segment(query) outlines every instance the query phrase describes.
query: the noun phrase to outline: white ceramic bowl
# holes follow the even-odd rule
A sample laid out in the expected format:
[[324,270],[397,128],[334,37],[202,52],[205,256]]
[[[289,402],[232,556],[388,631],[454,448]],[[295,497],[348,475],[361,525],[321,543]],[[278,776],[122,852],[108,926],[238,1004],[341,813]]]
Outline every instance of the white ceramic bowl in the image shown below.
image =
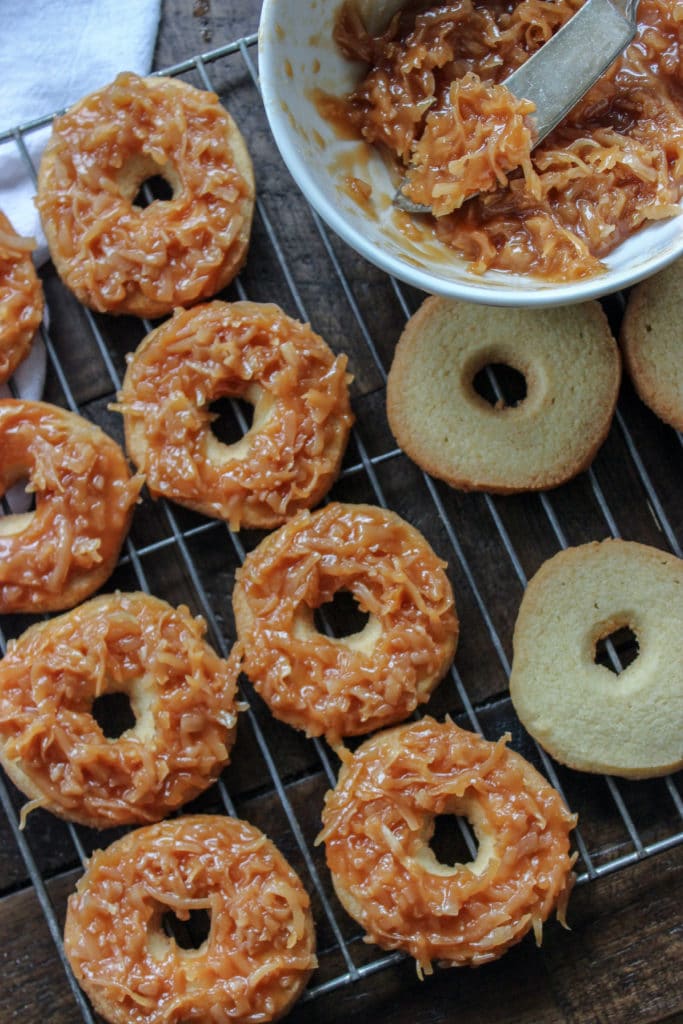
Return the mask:
[[[474,275],[452,250],[431,238],[409,240],[396,225],[391,203],[394,187],[384,163],[374,148],[362,142],[340,138],[332,125],[319,114],[315,101],[316,89],[339,96],[351,91],[363,69],[341,57],[332,39],[332,29],[341,0],[264,0],[259,31],[259,67],[263,99],[270,126],[285,163],[310,203],[333,230],[364,257],[392,275],[424,291],[481,303],[512,306],[547,306],[577,302],[614,292],[654,273],[683,253],[683,215],[652,224],[618,247],[606,260],[607,271],[589,279],[566,283],[544,282],[529,276],[498,272]],[[381,27],[401,4],[401,0],[359,0],[360,10],[370,27]],[[347,194],[343,180],[350,175],[371,182],[371,214]]]

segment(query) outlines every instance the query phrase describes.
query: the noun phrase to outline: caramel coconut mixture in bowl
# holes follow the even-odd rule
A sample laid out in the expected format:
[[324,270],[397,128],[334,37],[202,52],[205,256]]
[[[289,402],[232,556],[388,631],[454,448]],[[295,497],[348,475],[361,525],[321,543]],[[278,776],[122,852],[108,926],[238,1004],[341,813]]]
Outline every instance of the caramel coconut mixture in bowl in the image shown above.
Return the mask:
[[[641,0],[635,40],[570,114],[531,154],[524,107],[507,110],[501,83],[577,11],[583,0],[460,0],[439,3],[386,0],[265,0],[258,37],[262,92],[271,129],[288,168],[311,204],[336,233],[367,259],[398,278],[428,292],[492,305],[557,305],[581,301],[614,292],[652,274],[683,253],[683,19],[678,0]],[[392,201],[407,168],[438,215],[403,213]],[[463,198],[461,184],[465,167],[479,176]]]

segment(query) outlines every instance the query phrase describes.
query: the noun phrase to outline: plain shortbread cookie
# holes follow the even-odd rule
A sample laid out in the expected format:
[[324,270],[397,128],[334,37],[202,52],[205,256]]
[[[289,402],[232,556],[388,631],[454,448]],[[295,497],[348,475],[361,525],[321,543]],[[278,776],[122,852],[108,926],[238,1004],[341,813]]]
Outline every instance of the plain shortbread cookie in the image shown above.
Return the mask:
[[626,368],[641,399],[661,419],[679,431],[683,430],[683,334],[680,329],[683,318],[683,260],[679,260],[661,272],[637,285],[631,292],[621,328],[620,339]]
[[[524,726],[548,752],[561,762],[579,770],[639,778],[661,775],[683,766],[683,561],[671,554],[636,542],[608,540],[566,549],[545,562],[527,586],[515,626],[510,691],[515,709]],[[618,674],[594,662],[597,643],[625,626],[638,638],[638,657]]]
[[[565,309],[515,309],[480,306],[431,296],[408,322],[398,343],[387,383],[387,409],[390,427],[400,447],[424,470],[458,488],[506,493],[555,487],[588,467],[609,431],[618,394],[621,373],[619,352],[600,304],[591,302]],[[478,372],[492,363],[511,366],[525,377],[527,395],[517,406],[493,406],[476,392],[472,383]]]

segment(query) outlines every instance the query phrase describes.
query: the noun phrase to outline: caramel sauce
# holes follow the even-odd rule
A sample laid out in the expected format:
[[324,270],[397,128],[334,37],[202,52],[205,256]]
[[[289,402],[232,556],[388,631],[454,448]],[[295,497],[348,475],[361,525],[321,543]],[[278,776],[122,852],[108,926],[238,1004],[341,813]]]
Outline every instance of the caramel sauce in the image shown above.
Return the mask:
[[343,191],[367,213],[371,217],[376,217],[376,213],[371,202],[372,192],[372,186],[367,182],[355,176],[349,175],[343,179]]
[[[233,599],[244,670],[275,716],[312,736],[325,735],[334,743],[339,736],[358,735],[403,719],[427,699],[451,662],[459,634],[452,590],[443,564],[420,533],[393,513],[372,506],[331,503],[314,514],[301,513],[251,551],[237,575]],[[311,627],[313,610],[328,602],[342,588],[353,594],[373,625],[356,636],[363,642],[334,641]]]
[[306,98],[314,104],[321,118],[332,126],[337,137],[346,140],[355,140],[359,138],[359,133],[349,117],[349,109],[346,101],[331,95],[318,87],[306,89],[305,94]]
[[[280,1019],[299,996],[316,964],[314,931],[309,898],[296,873],[266,836],[252,825],[226,816],[190,815],[133,831],[93,856],[69,901],[65,932],[65,950],[75,975],[104,1019],[145,1024],[177,1024],[181,1021],[265,1022]],[[187,920],[191,911],[202,908],[210,914],[211,928],[205,943],[196,950],[183,950],[162,931],[163,912],[171,911],[182,920]]]
[[369,147],[364,143],[358,143],[352,146],[344,147],[336,151],[334,157],[329,161],[328,169],[335,178],[341,177],[345,182],[349,177],[358,178],[359,173],[369,169],[369,165],[371,154]]
[[42,319],[43,307],[42,288],[36,274],[30,255],[35,246],[35,241],[18,236],[7,218],[0,210],[0,384],[8,380],[17,366],[27,354],[36,331]]
[[445,107],[426,116],[424,132],[414,146],[403,194],[416,203],[429,207],[436,218],[460,208],[465,200],[475,195],[507,187],[507,175],[519,167],[525,167],[530,178],[532,173],[529,169],[533,132],[525,116],[533,112],[535,106],[528,101],[518,100],[502,85],[484,84],[474,73],[470,72],[462,78],[451,83]]
[[[350,406],[346,355],[336,356],[320,336],[272,304],[214,302],[179,311],[147,337],[130,361],[116,407],[123,412],[127,445],[131,457],[144,471],[150,493],[163,495],[206,514],[226,519],[235,530],[243,526],[273,528],[303,507],[314,505],[322,498],[338,474],[353,417]],[[250,397],[256,384],[260,390],[255,405],[254,421],[238,454],[233,446],[217,445],[212,434],[210,403],[224,397]],[[261,416],[264,403],[270,412]]]
[[142,483],[142,477],[132,478],[121,447],[89,421],[47,403],[7,399],[0,402],[0,494],[26,474],[36,498],[36,510],[20,531],[0,534],[0,612],[37,612],[69,608],[92,593],[111,573],[123,542]]
[[[633,43],[550,136],[528,156],[528,141],[521,134],[524,110],[516,127],[511,159],[478,168],[474,182],[466,185],[459,207],[439,201],[433,225],[436,237],[468,260],[476,273],[491,268],[534,274],[552,280],[572,280],[601,271],[601,259],[647,222],[677,214],[683,179],[683,81],[681,49],[683,26],[675,0],[640,0],[638,33]],[[401,176],[412,161],[427,169],[424,197],[434,206],[434,186],[452,188],[448,167],[452,87],[473,75],[485,88],[471,110],[475,136],[481,127],[483,109],[501,82],[580,8],[581,0],[470,3],[459,0],[440,4],[411,3],[397,13],[380,36],[368,33],[353,3],[344,3],[333,31],[336,42],[347,59],[366,63],[367,72],[351,94],[318,102],[318,110],[331,121],[340,137],[350,132],[392,155]],[[481,182],[486,190],[462,202]]]
[[[96,598],[61,616],[33,626],[11,644],[0,666],[0,749],[6,769],[28,796],[40,793],[43,805],[65,818],[98,828],[158,820],[208,787],[228,761],[236,727],[236,673],[229,662],[219,658],[204,640],[205,624],[183,607],[175,609],[165,602],[142,593],[116,594]],[[93,700],[105,693],[128,693],[137,724],[116,739],[108,739],[91,713]]]
[[[246,252],[253,205],[253,183],[250,161],[236,127],[214,93],[200,90],[174,79],[146,78],[123,72],[109,86],[87,96],[54,121],[53,132],[41,164],[37,204],[58,272],[83,303],[99,311],[158,316],[215,294],[240,267]],[[155,174],[163,175],[174,189],[171,200],[141,208],[132,202],[143,181]]]
[[[321,836],[336,892],[348,912],[361,924],[370,939],[386,949],[403,949],[416,959],[419,972],[431,973],[433,959],[445,966],[482,964],[496,959],[533,927],[539,939],[542,924],[555,907],[561,919],[573,882],[569,835],[576,823],[559,794],[521,756],[506,748],[507,735],[494,744],[451,723],[425,719],[376,734],[353,753],[342,751],[342,767],[336,787],[326,795]],[[479,845],[478,856],[470,864],[440,865],[429,845],[437,815],[465,815],[473,825]]]

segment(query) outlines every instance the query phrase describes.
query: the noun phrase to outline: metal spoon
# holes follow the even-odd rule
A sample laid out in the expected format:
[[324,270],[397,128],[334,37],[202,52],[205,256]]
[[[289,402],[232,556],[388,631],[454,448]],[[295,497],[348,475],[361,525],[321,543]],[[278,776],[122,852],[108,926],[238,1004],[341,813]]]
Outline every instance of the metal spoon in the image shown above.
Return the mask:
[[[636,33],[638,0],[587,0],[572,18],[503,83],[516,98],[531,100],[537,108],[529,117],[533,120],[536,133],[534,145],[539,144],[566,115],[631,42]],[[394,197],[394,204],[408,213],[431,213],[431,207],[411,202],[402,192],[406,182],[404,178]]]

